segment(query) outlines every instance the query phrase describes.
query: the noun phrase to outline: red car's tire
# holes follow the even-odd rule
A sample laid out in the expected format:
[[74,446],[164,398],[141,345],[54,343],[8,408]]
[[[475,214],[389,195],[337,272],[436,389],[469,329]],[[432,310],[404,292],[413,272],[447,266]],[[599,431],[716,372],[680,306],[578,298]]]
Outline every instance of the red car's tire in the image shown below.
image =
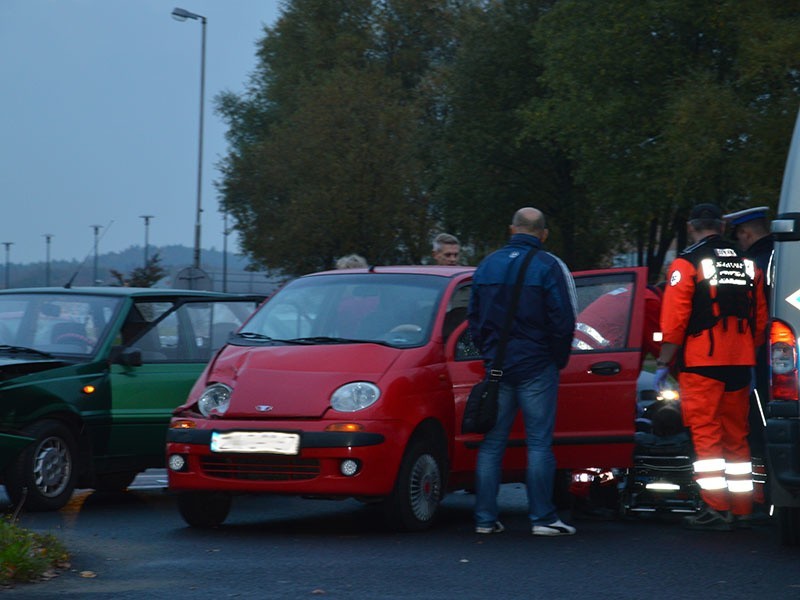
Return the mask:
[[393,492],[384,502],[384,511],[388,524],[394,529],[406,531],[419,531],[427,529],[434,523],[444,496],[446,459],[439,445],[424,437],[418,437],[410,442],[402,460]]
[[230,494],[219,492],[184,492],[179,494],[177,500],[179,511],[186,523],[192,527],[204,529],[216,527],[222,524],[228,516],[232,501]]

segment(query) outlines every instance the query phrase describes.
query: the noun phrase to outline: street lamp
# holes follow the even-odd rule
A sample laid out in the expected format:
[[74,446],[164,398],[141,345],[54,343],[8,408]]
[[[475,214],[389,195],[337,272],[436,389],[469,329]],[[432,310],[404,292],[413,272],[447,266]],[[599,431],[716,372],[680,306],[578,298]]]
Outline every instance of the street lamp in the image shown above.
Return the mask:
[[228,235],[232,232],[228,227],[228,212],[224,211],[223,248],[223,292],[227,292],[227,283],[228,275],[227,262],[228,254],[227,250],[228,246]]
[[94,254],[93,277],[93,281],[92,285],[97,285],[98,279],[98,250],[99,232],[102,227],[101,225],[93,225],[89,226],[94,230]]
[[5,289],[10,289],[10,248],[13,242],[2,242],[5,247]]
[[140,218],[144,219],[145,232],[144,253],[144,268],[147,269],[148,263],[148,257],[149,235],[149,224],[151,219],[156,218],[152,215],[141,215]]
[[200,97],[199,124],[198,165],[197,174],[197,195],[195,225],[194,256],[193,265],[196,270],[200,268],[201,221],[202,205],[201,200],[203,145],[204,115],[205,62],[206,34],[207,17],[176,7],[171,13],[173,18],[182,22],[187,19],[200,20],[202,25],[201,52]]
[[46,240],[46,271],[45,284],[48,288],[51,283],[51,265],[50,261],[51,255],[50,248],[51,250],[51,240],[54,234],[43,234]]

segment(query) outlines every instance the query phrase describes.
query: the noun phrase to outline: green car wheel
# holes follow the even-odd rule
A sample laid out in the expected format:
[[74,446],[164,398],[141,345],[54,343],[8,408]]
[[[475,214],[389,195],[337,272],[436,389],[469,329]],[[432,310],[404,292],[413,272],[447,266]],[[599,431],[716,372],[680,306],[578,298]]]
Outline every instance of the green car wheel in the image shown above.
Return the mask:
[[46,420],[35,423],[24,430],[25,434],[35,439],[9,468],[6,479],[6,489],[10,499],[15,506],[22,504],[27,511],[43,511],[58,510],[68,502],[74,492],[76,481],[76,446],[75,437],[67,426],[55,420]]

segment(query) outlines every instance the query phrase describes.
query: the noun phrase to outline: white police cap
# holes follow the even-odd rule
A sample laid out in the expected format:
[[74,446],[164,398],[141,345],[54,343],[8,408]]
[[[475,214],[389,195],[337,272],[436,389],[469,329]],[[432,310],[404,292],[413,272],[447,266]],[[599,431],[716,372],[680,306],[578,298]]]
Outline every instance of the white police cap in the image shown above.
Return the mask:
[[730,213],[723,215],[723,219],[728,222],[732,226],[736,226],[753,220],[766,218],[766,216],[769,206],[759,206]]

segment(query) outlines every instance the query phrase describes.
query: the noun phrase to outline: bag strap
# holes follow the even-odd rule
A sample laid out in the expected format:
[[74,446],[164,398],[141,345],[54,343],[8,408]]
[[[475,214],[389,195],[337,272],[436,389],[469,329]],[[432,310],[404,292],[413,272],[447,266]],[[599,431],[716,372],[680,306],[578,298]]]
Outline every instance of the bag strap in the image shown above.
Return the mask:
[[513,321],[517,310],[526,273],[529,265],[534,256],[537,252],[539,248],[533,247],[526,255],[520,267],[516,280],[512,295],[511,303],[507,313],[504,325],[499,337],[494,360],[490,372],[490,378],[499,379],[503,375],[502,366],[504,359],[505,350]]

